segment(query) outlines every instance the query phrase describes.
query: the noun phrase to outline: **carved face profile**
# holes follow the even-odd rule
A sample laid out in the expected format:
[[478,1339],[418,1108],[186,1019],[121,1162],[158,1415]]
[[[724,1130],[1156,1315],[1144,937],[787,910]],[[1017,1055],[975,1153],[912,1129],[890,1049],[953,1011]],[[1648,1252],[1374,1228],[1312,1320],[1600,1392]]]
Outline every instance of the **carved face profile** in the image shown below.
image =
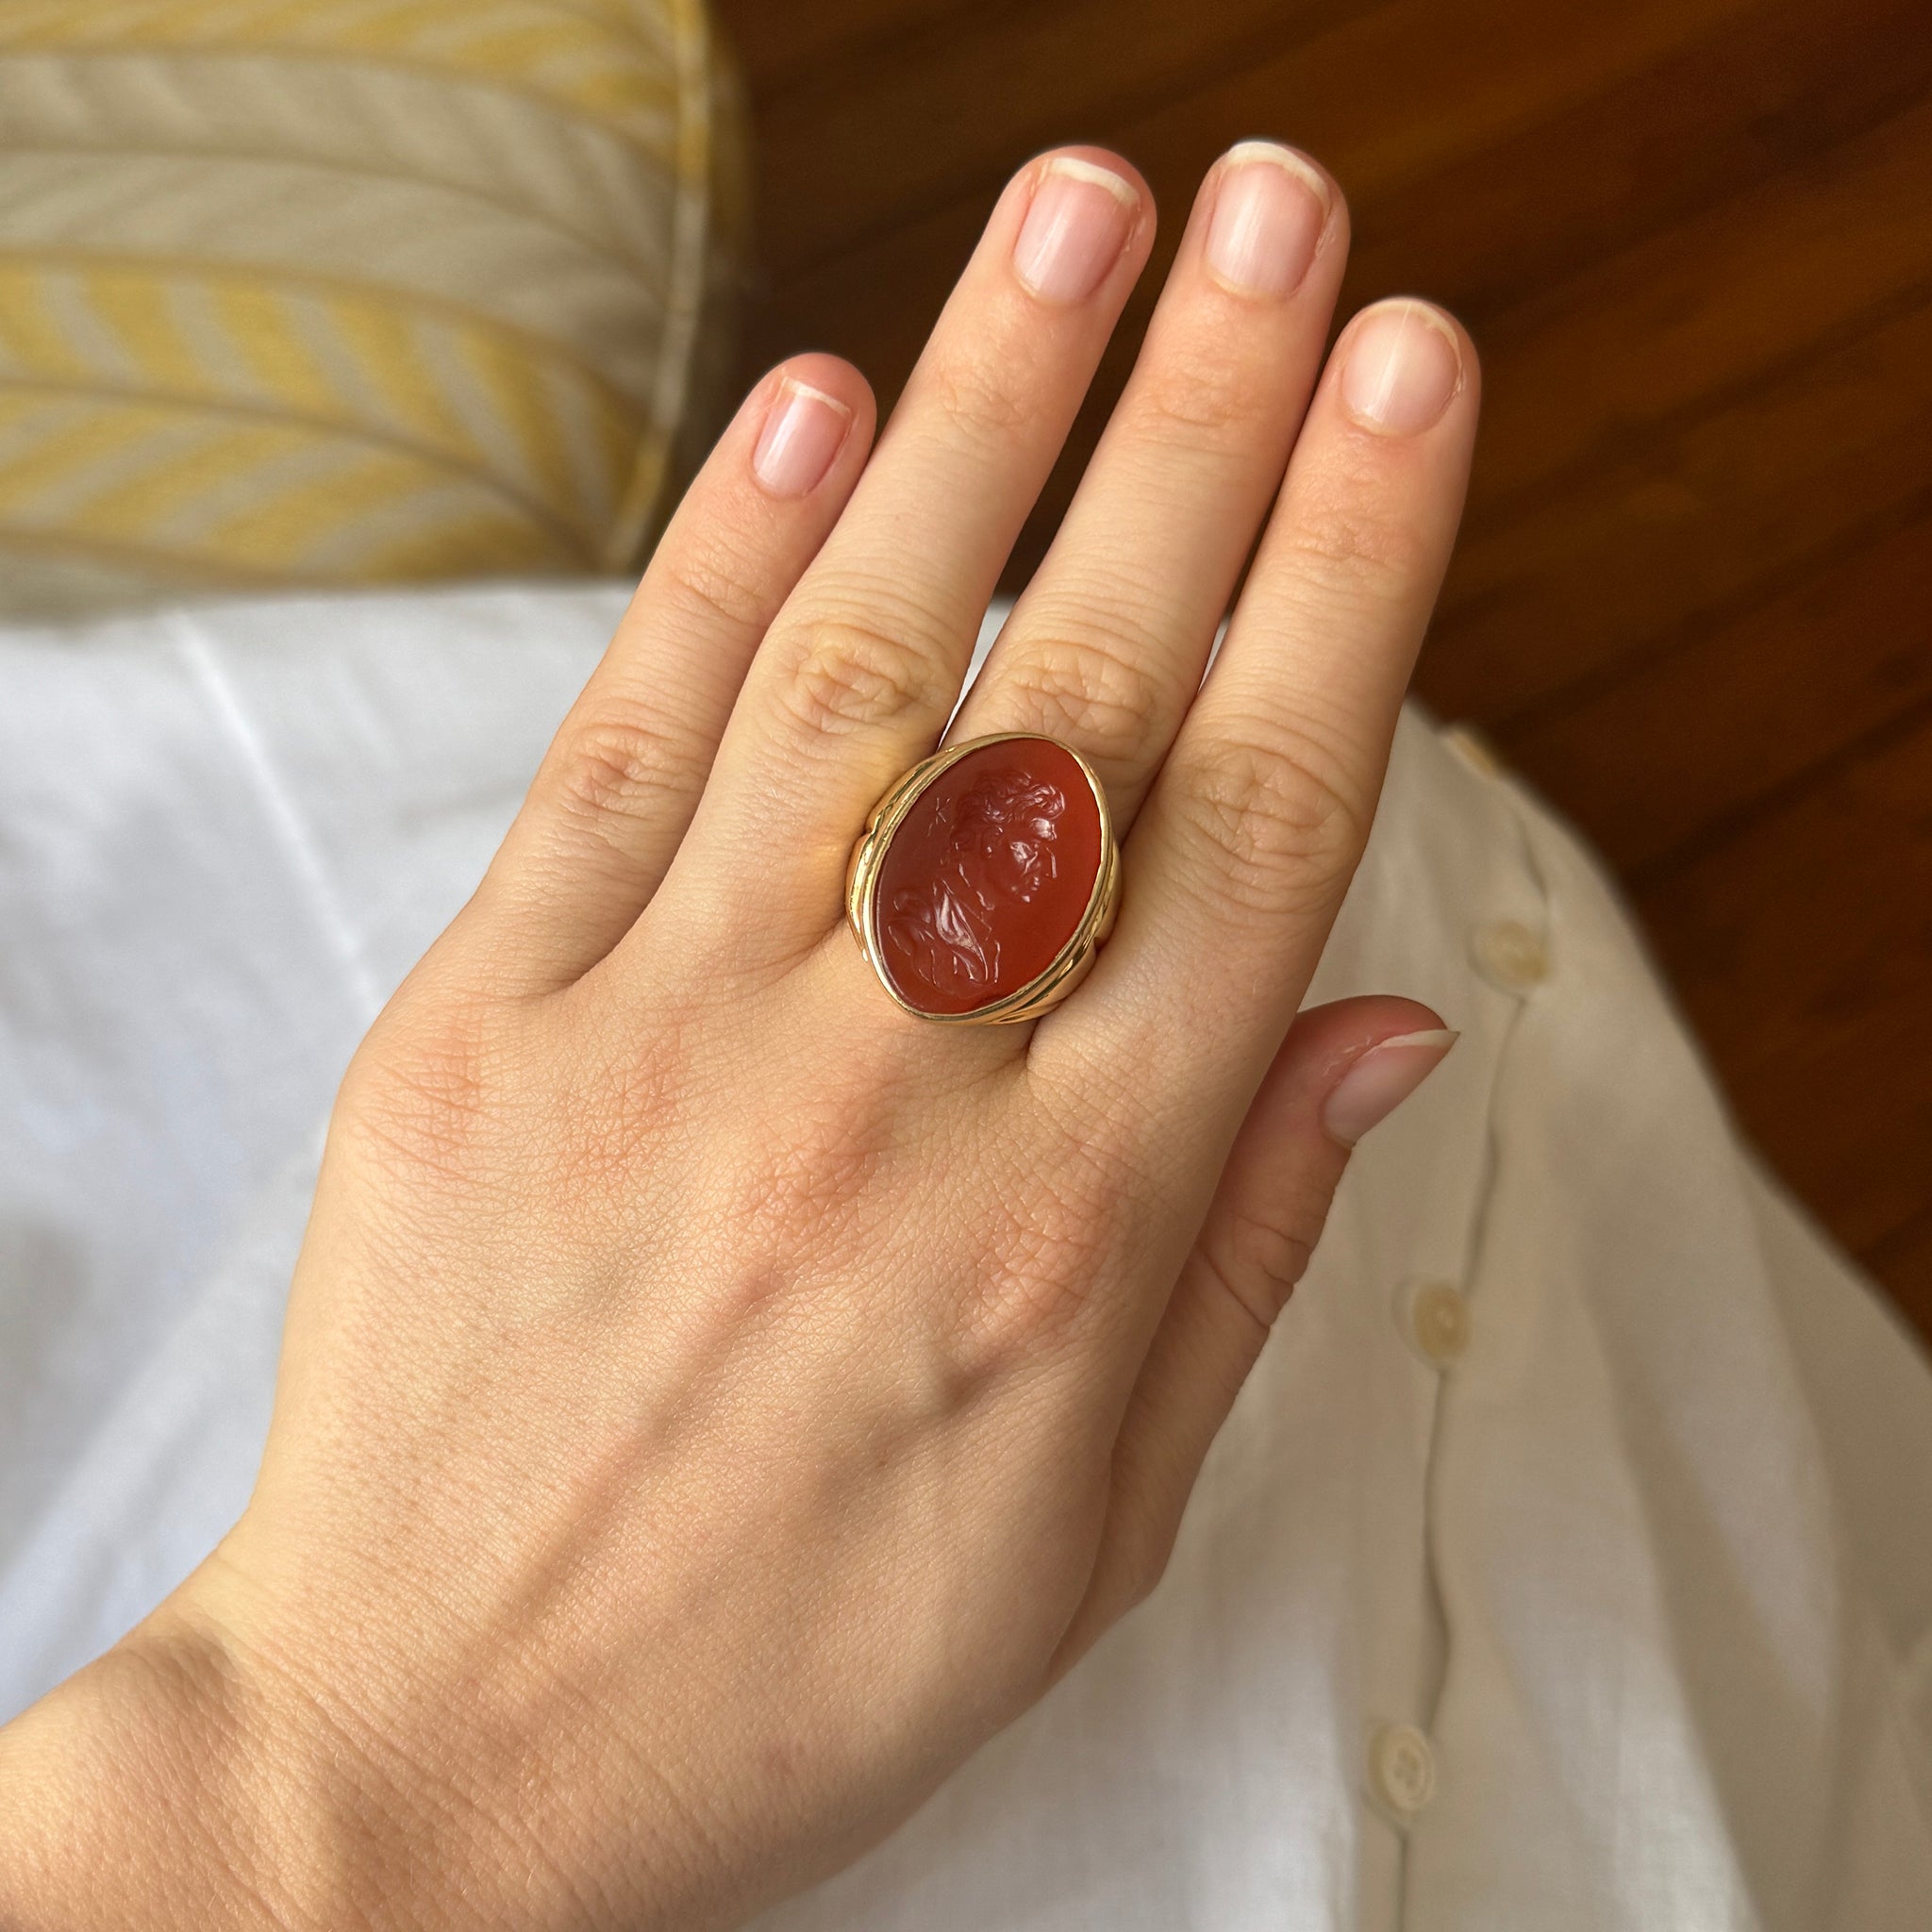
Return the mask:
[[1092,773],[1073,750],[1048,738],[1001,734],[960,748],[907,775],[917,787],[896,797],[876,841],[870,835],[853,881],[864,941],[889,989],[909,1009],[935,1017],[966,1016],[1011,1000],[1044,980],[1080,932],[1102,884],[1107,837],[1106,804]]
[[992,770],[942,808],[943,857],[932,879],[893,893],[881,930],[888,946],[926,985],[966,991],[985,990],[999,977],[998,915],[1004,904],[1030,905],[1058,876],[1055,845],[1068,801],[1061,788],[1023,769]]
[[1057,874],[1053,845],[1068,804],[1061,790],[1023,771],[991,773],[958,800],[949,866],[959,890],[971,892],[990,906],[1004,897],[1029,904]]

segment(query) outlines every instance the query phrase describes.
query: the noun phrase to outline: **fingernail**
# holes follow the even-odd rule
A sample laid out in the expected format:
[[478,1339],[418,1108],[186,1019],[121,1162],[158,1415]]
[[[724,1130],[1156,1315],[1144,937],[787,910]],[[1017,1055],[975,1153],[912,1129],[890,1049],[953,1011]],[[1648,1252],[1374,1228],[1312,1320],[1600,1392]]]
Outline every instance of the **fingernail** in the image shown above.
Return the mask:
[[753,469],[760,484],[774,496],[795,499],[808,494],[823,481],[850,432],[853,412],[835,397],[788,376],[769,412],[753,457]]
[[1378,1043],[1357,1058],[1328,1097],[1323,1111],[1323,1128],[1334,1140],[1350,1148],[1408,1098],[1445,1057],[1459,1037],[1456,1031],[1440,1028],[1394,1037]]
[[1040,298],[1058,304],[1075,304],[1091,297],[1100,287],[1129,241],[1141,204],[1138,191],[1119,174],[1073,157],[1058,157],[1047,164],[1014,247],[1014,265],[1020,277]]
[[1462,383],[1460,344],[1445,318],[1426,303],[1396,300],[1370,309],[1359,319],[1349,344],[1340,388],[1344,405],[1359,424],[1381,434],[1412,436],[1438,421]]
[[1304,158],[1274,142],[1250,142],[1234,146],[1224,158],[1206,243],[1206,257],[1210,270],[1223,284],[1238,293],[1283,298],[1299,287],[1312,262],[1330,208],[1331,195],[1327,181]]

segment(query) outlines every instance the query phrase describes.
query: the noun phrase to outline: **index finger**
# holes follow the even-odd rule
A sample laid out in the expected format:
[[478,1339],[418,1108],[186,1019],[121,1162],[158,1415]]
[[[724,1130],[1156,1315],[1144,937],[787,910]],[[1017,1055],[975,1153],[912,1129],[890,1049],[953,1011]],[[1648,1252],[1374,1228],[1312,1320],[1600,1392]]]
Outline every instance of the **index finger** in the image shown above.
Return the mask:
[[1082,1068],[1118,1062],[1129,1041],[1139,1086],[1152,1105],[1196,1110],[1209,1097],[1236,1123],[1297,1010],[1368,836],[1403,695],[1446,567],[1464,498],[1478,408],[1477,358],[1461,326],[1433,306],[1406,299],[1378,304],[1355,318],[1333,352],[1220,657],[1194,704],[1124,854],[1124,901],[1117,933],[1079,997],[1041,1024],[1031,1057],[1042,1073],[1064,1056]]

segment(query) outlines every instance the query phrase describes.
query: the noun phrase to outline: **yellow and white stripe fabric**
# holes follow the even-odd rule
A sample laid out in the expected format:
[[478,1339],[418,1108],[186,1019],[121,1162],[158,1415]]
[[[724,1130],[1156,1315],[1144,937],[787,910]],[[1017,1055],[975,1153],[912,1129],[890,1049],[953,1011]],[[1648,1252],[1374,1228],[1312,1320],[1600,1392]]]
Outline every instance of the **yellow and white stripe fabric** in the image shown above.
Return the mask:
[[701,0],[0,0],[0,616],[71,611],[196,591],[602,571],[629,565],[653,527],[690,401],[696,334],[729,269],[720,239],[737,224],[728,115]]

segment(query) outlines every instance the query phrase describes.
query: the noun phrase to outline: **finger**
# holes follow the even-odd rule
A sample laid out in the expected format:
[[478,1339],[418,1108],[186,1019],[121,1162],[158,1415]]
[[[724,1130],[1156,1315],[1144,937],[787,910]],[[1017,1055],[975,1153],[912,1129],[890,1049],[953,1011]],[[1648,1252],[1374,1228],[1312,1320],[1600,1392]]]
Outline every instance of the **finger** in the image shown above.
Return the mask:
[[1204,1106],[1239,1113],[1298,1006],[1367,838],[1402,697],[1450,552],[1465,490],[1478,407],[1474,347],[1448,315],[1406,299],[1375,306],[1355,319],[1331,358],[1222,651],[1180,732],[1124,853],[1124,895],[1118,932],[1081,994],[1041,1024],[1031,1046],[1037,1070],[1062,1060],[1073,1077],[1132,1048],[1151,1115],[1196,1119]]
[[767,628],[844,508],[871,448],[875,411],[869,387],[851,366],[827,356],[800,356],[773,371],[754,391],[689,491],[664,534],[609,649],[558,734],[471,914],[487,930],[492,971],[523,991],[545,991],[575,979],[608,954],[651,899],[694,812],[733,704]]
[[1407,1098],[1446,1056],[1456,1038],[1427,1008],[1391,996],[1341,1001],[1302,1014],[1290,1030],[1241,1129],[1213,1202],[1141,1368],[1117,1441],[1107,1519],[1090,1591],[1056,1660],[1062,1669],[1158,1581],[1206,1455],[1314,1251],[1354,1143]]
[[1117,824],[1125,830],[1197,690],[1213,639],[1255,535],[1277,491],[1318,372],[1347,255],[1348,214],[1332,181],[1307,158],[1271,142],[1245,142],[1226,155],[1207,178],[1131,379],[1047,558],[1018,605],[950,737],[1013,729],[1059,737],[1086,754],[1106,782]]
[[799,957],[837,924],[847,856],[866,814],[891,780],[930,751],[955,705],[977,629],[1013,541],[1052,466],[1152,240],[1152,203],[1143,183],[1120,160],[1094,149],[1044,156],[1010,183],[935,330],[848,511],[776,624],[748,680],[693,833],[691,928],[720,935],[734,964]]

